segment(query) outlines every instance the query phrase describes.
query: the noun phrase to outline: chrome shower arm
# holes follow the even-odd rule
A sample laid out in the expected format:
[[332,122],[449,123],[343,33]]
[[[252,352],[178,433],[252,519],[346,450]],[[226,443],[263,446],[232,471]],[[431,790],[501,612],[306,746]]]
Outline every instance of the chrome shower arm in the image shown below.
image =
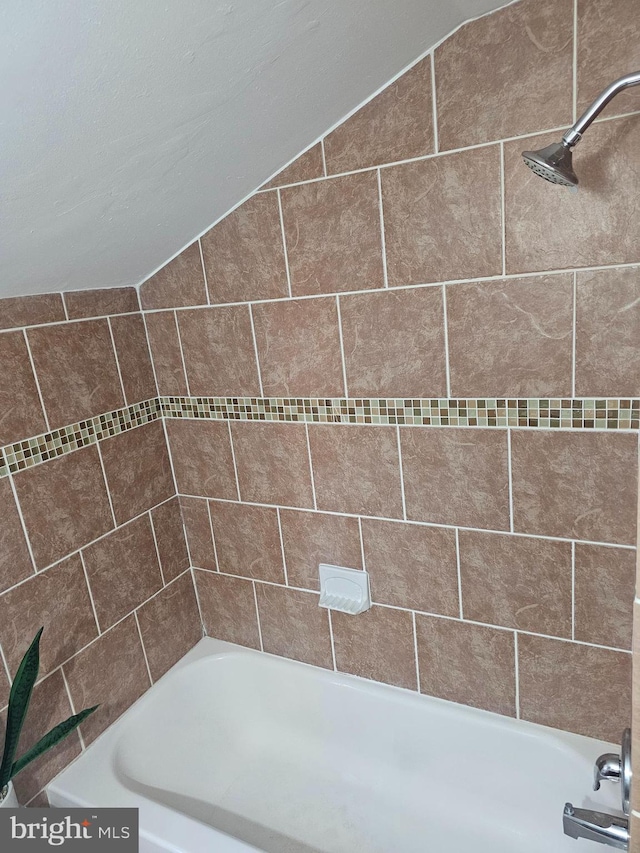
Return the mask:
[[623,76],[612,83],[597,97],[597,98],[580,117],[569,131],[564,134],[562,141],[566,147],[572,148],[580,141],[584,132],[612,99],[624,89],[640,84],[640,71]]

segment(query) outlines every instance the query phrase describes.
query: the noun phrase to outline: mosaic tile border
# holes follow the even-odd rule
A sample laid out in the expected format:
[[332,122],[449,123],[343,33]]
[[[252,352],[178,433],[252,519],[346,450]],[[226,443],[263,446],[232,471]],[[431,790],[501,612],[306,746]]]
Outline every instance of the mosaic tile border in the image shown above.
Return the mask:
[[161,418],[180,418],[249,421],[423,426],[510,427],[553,429],[640,430],[640,400],[627,398],[541,398],[519,399],[515,398],[419,399],[379,398],[366,399],[320,398],[181,397],[154,398],[0,448],[0,478],[21,471]]

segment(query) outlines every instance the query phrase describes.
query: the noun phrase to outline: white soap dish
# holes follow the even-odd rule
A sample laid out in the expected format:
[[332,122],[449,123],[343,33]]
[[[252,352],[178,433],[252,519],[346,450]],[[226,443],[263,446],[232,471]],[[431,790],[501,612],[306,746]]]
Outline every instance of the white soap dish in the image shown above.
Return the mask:
[[367,610],[371,607],[368,572],[359,570],[338,567],[320,563],[319,570],[321,592],[319,606],[329,609],[340,611],[354,615]]

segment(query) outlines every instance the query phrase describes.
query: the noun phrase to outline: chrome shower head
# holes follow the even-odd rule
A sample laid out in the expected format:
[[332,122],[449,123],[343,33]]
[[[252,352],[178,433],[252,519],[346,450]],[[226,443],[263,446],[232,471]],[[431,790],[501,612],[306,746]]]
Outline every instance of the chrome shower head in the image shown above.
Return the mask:
[[563,142],[552,144],[537,151],[525,151],[521,153],[527,166],[536,174],[553,183],[568,187],[574,187],[578,185],[578,179],[573,170],[572,163],[572,150]]

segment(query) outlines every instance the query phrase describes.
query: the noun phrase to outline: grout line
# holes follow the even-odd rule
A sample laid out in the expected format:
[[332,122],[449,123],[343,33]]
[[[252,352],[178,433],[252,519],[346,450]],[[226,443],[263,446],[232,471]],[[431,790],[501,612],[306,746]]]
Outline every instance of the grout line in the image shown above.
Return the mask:
[[232,433],[231,426],[231,420],[227,420],[229,439],[233,464],[236,487],[238,498],[238,502],[242,501],[240,490],[238,472],[235,453]]
[[214,557],[217,572],[220,573],[220,567],[216,543],[216,538],[214,532],[213,526],[213,522],[211,512],[210,500],[206,498],[207,514],[208,514],[211,537],[213,545]]
[[283,566],[284,572],[285,586],[289,586],[288,576],[285,553],[284,544],[281,521],[280,509],[278,506],[276,509],[277,513],[277,517],[280,543]]
[[460,619],[464,620],[462,591],[461,570],[460,552],[459,533],[459,528],[455,528],[455,539],[456,557],[457,577],[458,593],[459,615]]
[[417,639],[416,612],[411,610],[414,649],[415,663],[416,674],[417,692],[421,693],[420,671]]
[[434,153],[438,154],[439,148],[438,119],[437,110],[437,100],[435,74],[435,47],[430,50],[431,77],[432,85],[432,107],[433,121],[434,143]]
[[152,536],[154,541],[155,549],[161,576],[162,582],[162,586],[164,587],[167,585],[162,565],[162,562],[160,554],[160,550],[158,545],[156,533],[154,525],[153,518],[151,511],[148,511],[149,520],[152,532]]
[[251,331],[256,362],[257,374],[258,374],[260,397],[264,399],[264,394],[259,356],[253,315],[252,304],[248,304],[249,311]]
[[[111,495],[107,479],[104,463],[100,446],[100,442],[96,442],[95,446],[97,450],[104,481],[106,491],[108,499],[114,526],[113,530],[119,527],[115,514]],[[142,513],[143,516],[146,513]]]
[[101,629],[95,605],[95,602],[89,579],[88,573],[82,550],[79,550],[79,558],[81,563],[88,592],[97,629],[99,636],[104,632]]
[[175,493],[174,497],[178,495],[177,480],[174,468],[173,455],[169,439],[167,423],[168,418],[162,417],[161,419],[165,441],[167,449],[167,454],[169,459],[172,478]]
[[35,382],[36,387],[46,427],[47,427],[47,432],[51,432],[51,428],[47,411],[45,407],[44,400],[41,390],[40,384],[30,346],[26,329],[23,329],[22,332]]
[[[59,668],[69,703],[72,715],[76,715],[77,711],[63,666],[61,665]],[[81,751],[85,751],[87,747],[81,731],[81,727],[77,727],[76,730],[80,741]],[[45,786],[42,790],[46,790],[46,784]]]
[[[175,309],[173,311],[174,319],[182,364],[187,391],[189,396],[191,396],[190,388],[185,359],[177,313]],[[200,306],[204,308],[209,306]]]
[[335,672],[338,672],[335,651],[335,646],[333,630],[331,609],[327,608],[326,610],[328,617],[329,630],[330,638],[331,649],[333,668]]
[[340,297],[336,294],[335,298],[336,302],[339,338],[340,349],[342,365],[342,372],[345,396],[348,400],[348,388],[347,381],[346,362],[343,337],[342,321],[341,316]]
[[364,540],[362,524],[362,519],[359,515],[357,519],[358,522],[360,541],[362,568],[366,572],[366,564],[365,555]]
[[190,571],[196,600],[199,614],[202,634],[203,637],[207,635],[206,629],[203,618],[200,597],[195,575],[195,570],[193,566],[191,566]]
[[518,640],[518,631],[513,631],[514,639],[514,664],[515,686],[515,695],[516,719],[520,720],[520,700],[519,677],[519,663]]
[[402,505],[402,510],[403,520],[406,521],[407,519],[405,495],[403,466],[402,457],[402,452],[400,434],[400,429],[398,425],[396,425],[396,432],[398,456],[400,481]]
[[577,341],[577,274],[574,270],[573,275],[573,296],[572,329],[572,397],[576,399],[576,363]]
[[147,322],[146,312],[142,311],[141,314],[143,322],[149,355],[157,396],[160,397],[160,393],[155,364],[155,360],[153,356],[150,341]]
[[577,66],[578,44],[578,0],[574,0],[573,7],[573,28],[572,77],[573,95],[572,102],[573,122],[575,123],[578,117],[577,112],[577,101],[578,97],[577,86]]
[[107,322],[115,361],[119,378],[123,401],[125,406],[129,405],[126,393],[116,345],[111,321],[111,317],[107,317]]
[[15,485],[14,478],[15,474],[8,474],[8,477],[14,500],[17,510],[23,533],[32,564],[32,569],[34,574],[38,573],[38,569],[31,543],[30,538]]
[[378,200],[379,208],[379,217],[381,240],[381,247],[383,272],[384,288],[389,288],[386,249],[386,242],[383,205],[382,196],[381,175],[379,167],[376,171],[377,179]]
[[65,293],[61,292],[60,294],[62,298],[63,309],[64,311],[66,321],[70,321],[70,318],[67,305]]
[[514,514],[513,491],[512,460],[511,433],[511,428],[507,428],[507,451],[508,473],[508,486],[509,508],[509,517],[510,533],[514,534]]
[[304,423],[307,443],[308,457],[311,481],[313,502],[313,507],[314,511],[317,511],[317,502],[315,484],[315,480],[311,452],[309,432],[307,423]]
[[204,259],[202,246],[200,236],[197,241],[199,248],[200,257],[205,288],[205,293],[207,301],[207,304],[211,305],[211,302],[208,284],[208,279]]
[[283,248],[286,275],[289,298],[292,298],[292,291],[290,271],[285,232],[283,211],[280,188],[276,190],[278,204],[280,224]]
[[139,621],[137,608],[133,613],[135,620],[139,637],[148,674],[150,685],[153,685],[154,683],[151,673],[146,650],[144,643],[140,626]]
[[324,136],[320,140],[321,151],[324,176],[327,177],[328,175],[326,160],[326,156],[325,147]]
[[7,660],[3,649],[0,643],[0,656],[1,662],[4,667],[9,684],[12,684],[12,679],[11,674]]
[[571,639],[575,641],[575,566],[575,542],[571,542],[571,627]]
[[505,191],[505,167],[504,144],[502,141],[500,144],[500,182],[501,204],[501,239],[502,261],[502,275],[506,277],[506,214]]
[[260,651],[264,653],[264,648],[263,641],[261,625],[258,603],[256,585],[256,581],[249,579],[253,587],[254,600],[258,631],[260,647]]
[[450,366],[449,351],[448,326],[448,316],[446,290],[444,283],[441,287],[442,298],[443,316],[444,347],[445,361],[446,391],[447,397],[451,398]]

